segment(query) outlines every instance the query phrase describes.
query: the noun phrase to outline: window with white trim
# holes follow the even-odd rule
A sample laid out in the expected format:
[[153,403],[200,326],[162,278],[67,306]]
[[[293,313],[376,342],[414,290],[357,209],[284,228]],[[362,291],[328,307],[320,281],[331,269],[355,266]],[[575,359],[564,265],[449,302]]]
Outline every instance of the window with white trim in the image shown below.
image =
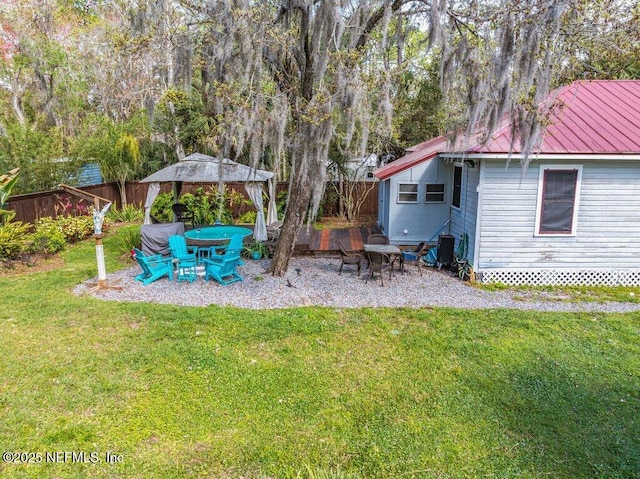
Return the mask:
[[425,203],[445,203],[445,183],[427,183],[425,191]]
[[452,199],[452,206],[455,208],[460,209],[461,205],[462,183],[462,170],[463,172],[462,164],[454,164],[453,178]]
[[559,166],[547,167],[542,166],[540,170],[536,221],[535,230],[535,235],[560,235],[571,236],[576,234],[577,218],[582,166],[570,167]]
[[398,183],[398,203],[418,203],[418,183]]

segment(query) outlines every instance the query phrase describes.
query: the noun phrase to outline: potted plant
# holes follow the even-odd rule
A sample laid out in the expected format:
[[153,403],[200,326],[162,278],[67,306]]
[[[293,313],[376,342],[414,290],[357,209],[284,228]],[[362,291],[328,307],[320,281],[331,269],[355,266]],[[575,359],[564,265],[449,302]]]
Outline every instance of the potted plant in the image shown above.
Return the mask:
[[255,239],[252,242],[244,246],[244,253],[248,256],[255,260],[258,260],[268,255],[268,251],[266,245],[262,242]]

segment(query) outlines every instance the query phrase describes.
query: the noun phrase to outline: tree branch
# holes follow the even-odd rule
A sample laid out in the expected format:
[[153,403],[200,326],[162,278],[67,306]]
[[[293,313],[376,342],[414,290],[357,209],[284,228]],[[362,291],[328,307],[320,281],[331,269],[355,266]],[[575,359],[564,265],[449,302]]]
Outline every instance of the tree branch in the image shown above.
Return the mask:
[[[385,5],[382,5],[379,9],[375,11],[369,19],[356,43],[356,49],[363,48],[369,38],[371,33],[376,26],[383,18],[385,9]],[[392,12],[396,12],[398,10],[406,3],[408,3],[408,0],[394,0],[391,6]]]

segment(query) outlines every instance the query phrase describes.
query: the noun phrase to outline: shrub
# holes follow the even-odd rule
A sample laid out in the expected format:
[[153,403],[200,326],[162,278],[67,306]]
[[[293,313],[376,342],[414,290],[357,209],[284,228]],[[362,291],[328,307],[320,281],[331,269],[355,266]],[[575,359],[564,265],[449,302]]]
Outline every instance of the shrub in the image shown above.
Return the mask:
[[237,223],[244,224],[255,224],[257,215],[257,211],[253,210],[255,211],[249,211],[243,214],[238,218]]
[[119,253],[121,253],[121,257],[125,257],[129,256],[133,248],[140,248],[141,242],[140,226],[132,226],[121,230],[116,241],[116,246]]
[[24,251],[26,243],[25,239],[31,226],[22,222],[8,222],[0,222],[0,258],[5,259],[9,259],[18,255]]
[[276,203],[278,214],[278,218],[283,218],[285,213],[288,201],[288,190],[283,190],[276,194]]
[[160,222],[171,222],[173,219],[172,205],[173,203],[173,195],[170,193],[160,193],[156,198],[153,205],[152,204],[151,214],[154,218]]
[[114,204],[107,213],[107,217],[110,221],[115,222],[123,222],[127,223],[134,222],[140,222],[144,220],[144,209],[140,207],[130,204],[126,204],[119,210]]
[[10,211],[3,209],[4,204],[8,199],[12,189],[15,185],[18,177],[19,167],[6,174],[0,175],[0,258],[7,259],[15,256],[24,251],[26,242],[25,237],[31,225],[21,222],[11,222],[15,216],[15,212]]
[[[68,216],[66,217],[58,217],[54,222],[64,235],[65,239],[68,243],[72,243],[83,240],[90,237],[93,234],[94,228],[93,216]],[[104,222],[103,224],[103,232],[106,228]]]
[[[31,238],[32,244],[30,248],[30,252],[52,254],[62,250],[67,243],[72,243],[89,238],[93,234],[94,228],[92,216],[74,216],[64,217],[62,216],[55,219],[48,217],[44,217],[37,220],[35,224],[35,231]],[[103,232],[107,227],[107,221],[103,225]]]
[[31,245],[29,250],[34,253],[54,254],[62,250],[66,244],[65,236],[61,230],[51,217],[45,217],[36,221],[35,226],[35,231],[31,238]]

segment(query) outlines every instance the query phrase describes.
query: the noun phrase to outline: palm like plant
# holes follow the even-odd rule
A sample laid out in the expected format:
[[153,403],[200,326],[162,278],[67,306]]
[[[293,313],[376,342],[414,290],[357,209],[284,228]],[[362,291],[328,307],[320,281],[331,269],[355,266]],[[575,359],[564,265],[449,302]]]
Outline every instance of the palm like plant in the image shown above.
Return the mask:
[[15,168],[5,174],[0,175],[0,218],[2,223],[10,221],[13,217],[8,210],[4,210],[4,206],[10,196],[12,188],[14,187],[17,181],[20,168]]

